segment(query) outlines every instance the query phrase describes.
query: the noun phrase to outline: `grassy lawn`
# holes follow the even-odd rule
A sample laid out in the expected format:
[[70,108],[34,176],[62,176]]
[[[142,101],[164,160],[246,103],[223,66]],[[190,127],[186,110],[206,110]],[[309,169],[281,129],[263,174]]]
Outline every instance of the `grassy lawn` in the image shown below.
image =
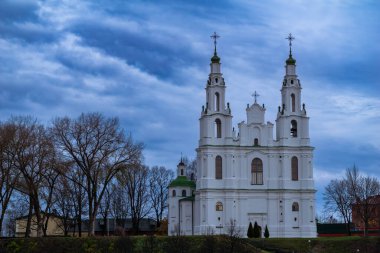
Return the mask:
[[316,253],[355,253],[353,252],[380,253],[380,237],[370,237],[366,238],[355,236],[351,237],[338,237],[306,238],[280,238],[258,239],[248,239],[251,244],[255,246],[264,250],[271,251],[303,253],[311,252]]
[[380,253],[380,237],[370,237],[366,238],[354,236],[349,237],[301,238],[237,239],[233,240],[225,236],[197,236],[177,237],[157,236],[153,237],[145,236],[134,236],[132,237],[103,237],[81,238],[59,237],[37,238],[12,238],[0,240],[0,253],[90,253],[232,253],[271,253],[275,252],[280,253],[306,253],[310,252],[317,253]]

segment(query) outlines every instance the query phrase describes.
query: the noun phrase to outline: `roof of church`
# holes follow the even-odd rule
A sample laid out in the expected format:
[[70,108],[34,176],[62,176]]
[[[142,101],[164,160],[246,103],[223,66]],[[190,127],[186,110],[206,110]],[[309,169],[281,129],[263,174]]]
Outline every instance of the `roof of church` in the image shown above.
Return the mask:
[[194,182],[190,180],[185,176],[179,176],[169,184],[169,188],[170,187],[185,186],[195,188],[195,182]]
[[296,61],[293,57],[292,59],[292,55],[290,54],[288,59],[286,60],[286,64],[289,65],[295,65]]
[[219,63],[220,61],[220,59],[216,53],[216,51],[211,59],[212,63]]

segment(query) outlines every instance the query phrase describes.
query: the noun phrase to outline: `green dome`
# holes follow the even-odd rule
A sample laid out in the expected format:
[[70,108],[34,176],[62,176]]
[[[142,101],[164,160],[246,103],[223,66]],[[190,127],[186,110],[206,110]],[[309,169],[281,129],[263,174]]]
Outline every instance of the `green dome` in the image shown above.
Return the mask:
[[219,63],[220,62],[220,58],[218,57],[216,53],[215,53],[211,59],[211,62],[214,63]]
[[288,59],[286,60],[286,64],[289,65],[295,65],[296,61],[297,60],[293,59],[291,54],[290,54]]
[[179,176],[169,184],[169,187],[178,187],[176,186],[190,187],[194,188],[196,187],[195,182],[194,182],[190,180],[185,176]]

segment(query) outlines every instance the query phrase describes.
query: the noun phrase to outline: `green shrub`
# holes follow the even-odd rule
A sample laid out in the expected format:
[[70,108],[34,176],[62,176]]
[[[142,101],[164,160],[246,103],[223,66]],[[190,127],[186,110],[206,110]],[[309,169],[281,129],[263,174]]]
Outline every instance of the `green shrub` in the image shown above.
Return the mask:
[[265,227],[264,237],[267,238],[269,238],[270,235],[269,232],[267,225]]
[[256,238],[261,238],[261,230],[256,221],[255,221],[253,229],[253,237]]
[[247,233],[247,237],[249,238],[253,238],[254,236],[254,230],[251,222],[250,221]]

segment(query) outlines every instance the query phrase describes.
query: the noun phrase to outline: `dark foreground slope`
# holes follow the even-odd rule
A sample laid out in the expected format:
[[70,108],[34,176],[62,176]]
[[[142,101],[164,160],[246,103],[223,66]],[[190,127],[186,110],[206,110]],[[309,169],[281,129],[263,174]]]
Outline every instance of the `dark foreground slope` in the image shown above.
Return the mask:
[[241,239],[232,237],[220,236],[167,237],[165,236],[136,236],[132,237],[103,237],[83,238],[61,237],[37,238],[13,238],[0,240],[0,253],[255,253],[266,252],[289,253],[306,253],[310,252],[317,253],[380,253],[380,237],[360,238],[362,237],[347,237],[303,239],[298,238],[294,239],[278,239],[274,238],[266,239]]

